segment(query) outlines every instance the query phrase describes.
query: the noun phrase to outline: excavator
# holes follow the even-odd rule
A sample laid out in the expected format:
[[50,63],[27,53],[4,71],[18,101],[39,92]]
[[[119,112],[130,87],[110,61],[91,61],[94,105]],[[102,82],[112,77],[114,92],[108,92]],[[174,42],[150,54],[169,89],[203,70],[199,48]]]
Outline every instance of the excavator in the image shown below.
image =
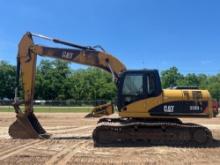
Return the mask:
[[[39,34],[27,32],[22,38],[19,44],[17,59],[17,73],[16,80],[15,97],[13,105],[16,113],[16,120],[9,128],[9,135],[13,138],[19,138],[23,139],[32,138],[50,138],[52,137],[41,125],[34,113],[33,104],[37,56],[49,57],[100,68],[110,73],[117,88],[117,100],[115,104],[109,103],[95,107],[88,116],[96,116],[100,117],[106,115],[112,115],[117,109],[119,117],[104,117],[100,118],[95,129],[93,131],[92,137],[95,145],[106,145],[115,143],[124,144],[124,143],[143,142],[152,145],[156,144],[179,145],[183,144],[192,145],[206,145],[213,139],[211,131],[207,128],[201,125],[193,123],[183,123],[179,118],[185,117],[200,118],[198,117],[209,118],[213,118],[212,102],[212,98],[208,90],[202,90],[195,88],[185,87],[181,87],[162,89],[159,73],[157,69],[128,70],[122,62],[114,56],[108,53],[100,46],[90,47],[92,46],[83,46],[58,39],[52,38]],[[34,43],[34,37],[39,37],[43,39],[51,41],[58,44],[62,44],[63,48],[50,47],[37,44]],[[20,101],[17,96],[20,77],[21,75],[24,94],[24,100]],[[24,110],[19,107],[22,104],[24,104]]]

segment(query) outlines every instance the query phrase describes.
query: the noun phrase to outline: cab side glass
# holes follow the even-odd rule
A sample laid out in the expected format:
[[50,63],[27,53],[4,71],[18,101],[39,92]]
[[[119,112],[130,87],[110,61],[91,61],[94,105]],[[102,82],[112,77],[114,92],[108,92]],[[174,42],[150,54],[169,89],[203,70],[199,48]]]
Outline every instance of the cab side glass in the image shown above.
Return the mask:
[[123,86],[122,93],[124,95],[129,95],[136,96],[142,94],[143,94],[144,90],[143,89],[143,76],[141,75],[127,75],[125,78]]
[[124,102],[124,104],[126,104],[130,103],[139,99],[144,95],[143,80],[143,74],[129,74],[131,75],[126,75],[124,81],[122,89],[122,95]]
[[155,94],[156,88],[156,82],[155,84],[156,81],[155,76],[152,74],[148,74],[147,77],[147,92],[148,96],[153,96]]

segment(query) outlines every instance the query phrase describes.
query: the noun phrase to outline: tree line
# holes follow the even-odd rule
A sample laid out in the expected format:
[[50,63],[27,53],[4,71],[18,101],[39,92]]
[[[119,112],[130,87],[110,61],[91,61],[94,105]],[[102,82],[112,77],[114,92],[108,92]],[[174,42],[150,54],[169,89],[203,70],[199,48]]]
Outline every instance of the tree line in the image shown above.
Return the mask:
[[[86,69],[80,69],[74,70],[70,67],[68,62],[57,60],[42,60],[37,67],[36,79],[35,86],[35,99],[50,100],[99,100],[97,99],[111,100],[116,97],[116,89],[115,85],[112,81],[111,74],[97,68],[90,67]],[[220,73],[215,75],[210,76],[205,74],[198,74],[190,73],[186,75],[181,74],[176,67],[172,67],[168,69],[161,72],[161,79],[163,88],[166,88],[174,86],[191,86],[198,87],[202,89],[208,89],[213,97],[218,100],[220,99]],[[4,61],[0,61],[0,99],[6,98],[10,99],[14,99],[14,92],[16,72],[16,66],[10,64]],[[22,87],[20,85],[19,92],[19,96],[23,97]]]

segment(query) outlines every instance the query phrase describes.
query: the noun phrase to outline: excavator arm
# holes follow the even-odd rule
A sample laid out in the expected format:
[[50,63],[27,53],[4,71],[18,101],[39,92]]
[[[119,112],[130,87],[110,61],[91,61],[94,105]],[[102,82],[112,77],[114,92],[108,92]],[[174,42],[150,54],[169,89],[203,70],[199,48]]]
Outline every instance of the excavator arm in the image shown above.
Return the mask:
[[[33,112],[33,102],[35,82],[36,67],[37,55],[44,56],[59,59],[65,60],[71,62],[97,67],[111,73],[114,80],[117,81],[118,77],[120,73],[125,71],[126,67],[119,60],[113,56],[103,51],[99,51],[94,48],[77,45],[75,44],[57,39],[50,38],[46,36],[35,34],[28,32],[22,38],[19,44],[18,56],[17,57],[17,70],[15,96],[14,108],[16,113],[17,119],[9,128],[9,135],[14,138],[46,138],[50,137],[43,128],[36,117]],[[72,47],[76,49],[64,48],[60,48],[48,47],[40,45],[34,44],[33,39],[34,36],[49,40],[53,42]],[[92,113],[95,117],[96,111],[99,115],[102,114],[106,114],[113,113],[113,104],[106,104],[93,109]],[[17,94],[19,83],[20,75],[22,78],[22,84],[24,92],[24,101],[19,101],[17,98]],[[23,112],[19,107],[20,103],[26,106]]]

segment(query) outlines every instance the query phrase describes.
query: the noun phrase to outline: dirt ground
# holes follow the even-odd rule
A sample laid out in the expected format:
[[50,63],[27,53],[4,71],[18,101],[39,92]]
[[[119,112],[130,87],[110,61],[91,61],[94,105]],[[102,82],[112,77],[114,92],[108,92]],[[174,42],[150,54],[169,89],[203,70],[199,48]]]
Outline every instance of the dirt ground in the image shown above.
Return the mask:
[[[2,113],[0,115],[0,164],[63,164],[138,164],[205,164],[220,164],[220,143],[216,141],[216,146],[204,148],[188,148],[160,146],[142,147],[94,147],[91,137],[92,131],[95,127],[96,123],[98,119],[84,118],[87,113],[40,113],[36,114],[44,127],[48,132],[53,134],[53,139],[43,140],[19,140],[11,139],[8,135],[8,127],[15,119],[15,113]],[[220,116],[212,119],[188,119],[190,118],[181,119],[185,122],[192,122],[204,125],[211,129],[214,137],[217,141],[220,140]]]

